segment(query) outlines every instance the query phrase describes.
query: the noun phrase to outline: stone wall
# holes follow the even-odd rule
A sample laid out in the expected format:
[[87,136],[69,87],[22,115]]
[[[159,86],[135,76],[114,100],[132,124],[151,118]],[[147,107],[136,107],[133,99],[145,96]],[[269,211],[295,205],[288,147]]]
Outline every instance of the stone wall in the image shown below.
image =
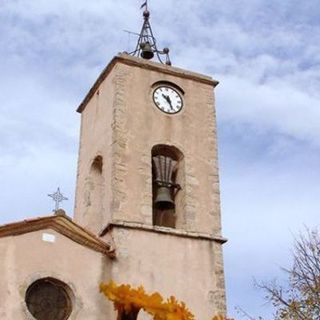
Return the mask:
[[[108,258],[102,254],[80,245],[52,230],[44,230],[27,233],[19,236],[0,238],[0,254],[1,258],[0,269],[0,295],[1,299],[0,310],[0,320],[19,320],[34,319],[28,310],[25,301],[26,292],[29,286],[35,281],[39,279],[49,277],[57,279],[65,283],[72,290],[73,300],[73,305],[70,320],[103,320],[108,319],[108,315],[113,314],[112,309],[106,300],[99,292],[99,286],[100,282],[108,277],[106,273],[110,262]],[[43,241],[43,235],[47,235],[50,241]]]

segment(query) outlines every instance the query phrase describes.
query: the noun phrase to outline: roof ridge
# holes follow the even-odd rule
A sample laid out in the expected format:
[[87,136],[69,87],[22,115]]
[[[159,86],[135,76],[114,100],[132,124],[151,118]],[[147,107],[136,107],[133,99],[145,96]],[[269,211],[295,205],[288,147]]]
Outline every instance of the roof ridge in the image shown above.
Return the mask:
[[102,253],[110,257],[110,258],[114,258],[115,254],[114,249],[108,244],[102,240],[95,234],[74,222],[70,217],[62,215],[53,215],[49,216],[45,216],[36,218],[26,219],[16,222],[0,225],[0,238],[5,237],[11,236],[15,236],[44,229],[46,228],[50,228],[74,241],[78,243],[94,250]]

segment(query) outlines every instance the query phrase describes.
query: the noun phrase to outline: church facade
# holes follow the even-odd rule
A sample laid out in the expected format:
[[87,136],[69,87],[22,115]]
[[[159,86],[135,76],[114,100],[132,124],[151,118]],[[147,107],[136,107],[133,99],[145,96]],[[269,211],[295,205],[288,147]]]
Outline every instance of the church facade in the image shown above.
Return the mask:
[[[0,319],[19,319],[59,320],[72,319],[87,320],[118,319],[113,306],[99,291],[99,283],[113,281],[120,284],[142,285],[149,292],[157,291],[164,297],[174,296],[186,303],[197,319],[211,319],[213,315],[225,315],[226,309],[222,244],[226,241],[221,234],[221,223],[214,95],[214,89],[218,82],[210,77],[124,54],[115,56],[99,77],[77,110],[81,113],[81,128],[74,219],[69,218],[62,210],[51,216],[38,218],[0,226],[0,297]],[[149,319],[144,314],[137,315],[139,320]]]

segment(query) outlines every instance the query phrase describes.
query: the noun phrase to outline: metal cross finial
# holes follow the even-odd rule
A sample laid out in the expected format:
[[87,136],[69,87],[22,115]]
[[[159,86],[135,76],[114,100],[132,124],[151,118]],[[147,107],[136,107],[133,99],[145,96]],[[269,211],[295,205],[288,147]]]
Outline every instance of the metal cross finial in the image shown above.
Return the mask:
[[57,211],[59,208],[59,203],[65,200],[68,200],[68,198],[64,197],[62,193],[60,192],[60,188],[58,187],[56,192],[51,194],[48,194],[48,196],[52,198],[55,203],[55,210],[53,211]]

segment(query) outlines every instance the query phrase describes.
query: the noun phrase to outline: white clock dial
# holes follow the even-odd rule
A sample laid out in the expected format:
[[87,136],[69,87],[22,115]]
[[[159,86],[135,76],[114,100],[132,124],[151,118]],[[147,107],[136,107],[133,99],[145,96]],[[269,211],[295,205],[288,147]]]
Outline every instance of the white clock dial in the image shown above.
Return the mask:
[[183,105],[183,101],[181,95],[174,89],[170,87],[166,86],[160,86],[155,89],[153,95],[153,99],[156,106],[162,111],[166,113],[173,114],[178,112],[182,109]]

